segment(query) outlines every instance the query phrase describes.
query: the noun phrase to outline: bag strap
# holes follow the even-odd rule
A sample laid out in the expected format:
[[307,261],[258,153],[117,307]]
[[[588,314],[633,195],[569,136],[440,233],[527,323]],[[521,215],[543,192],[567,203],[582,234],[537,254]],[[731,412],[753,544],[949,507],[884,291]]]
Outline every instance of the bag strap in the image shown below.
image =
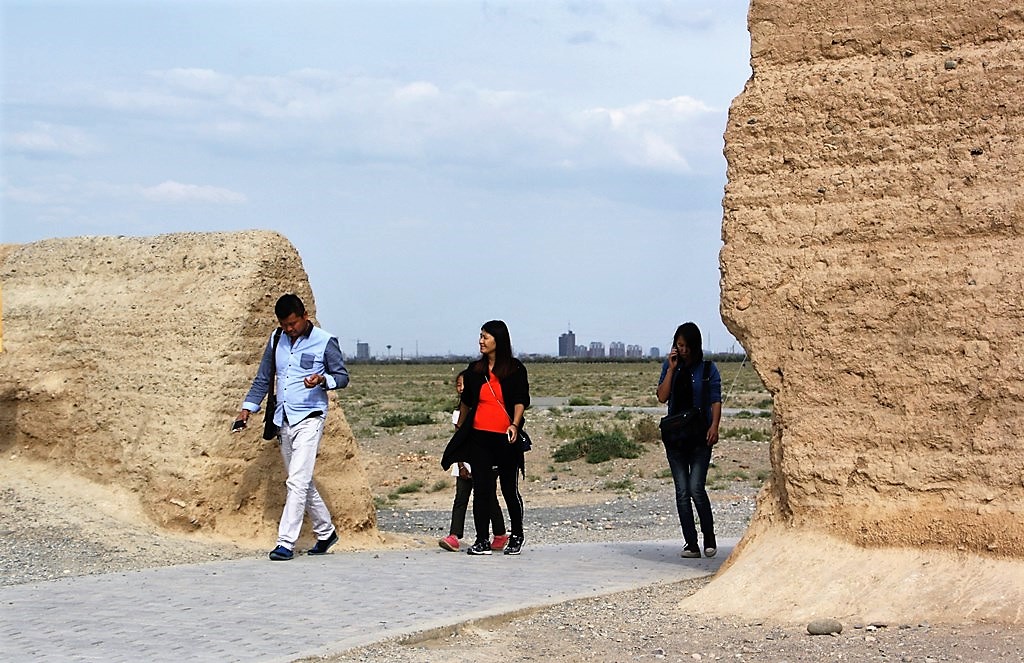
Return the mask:
[[271,360],[272,358],[269,388],[268,393],[270,398],[276,398],[275,393],[276,363],[276,351],[282,332],[282,328],[280,327],[275,331],[272,346]]
[[[486,383],[491,392],[493,397],[497,400],[506,416],[509,420],[509,425],[515,426],[511,417],[508,413],[507,408],[504,403],[503,399],[496,396],[496,394],[490,384],[490,370],[487,378]],[[517,431],[519,428],[517,426]]]

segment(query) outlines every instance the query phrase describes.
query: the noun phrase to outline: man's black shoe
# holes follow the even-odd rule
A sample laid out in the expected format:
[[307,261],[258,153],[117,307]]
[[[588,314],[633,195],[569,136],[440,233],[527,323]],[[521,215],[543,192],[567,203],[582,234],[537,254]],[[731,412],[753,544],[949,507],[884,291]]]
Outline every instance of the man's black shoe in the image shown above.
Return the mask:
[[339,539],[336,528],[327,539],[318,540],[314,547],[308,550],[306,554],[313,555],[321,555],[326,554],[333,545],[338,542]]

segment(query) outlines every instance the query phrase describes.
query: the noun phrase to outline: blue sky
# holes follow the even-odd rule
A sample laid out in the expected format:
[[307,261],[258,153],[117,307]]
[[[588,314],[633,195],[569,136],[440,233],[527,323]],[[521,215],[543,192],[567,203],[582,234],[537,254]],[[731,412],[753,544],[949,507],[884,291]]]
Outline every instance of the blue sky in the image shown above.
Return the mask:
[[479,324],[494,317],[507,320],[517,352],[557,353],[557,337],[571,325],[579,343],[619,341],[667,349],[674,326],[689,319],[701,325],[709,349],[726,351],[734,344],[718,314],[721,205],[725,175],[722,141],[728,107],[749,76],[748,3],[732,0],[561,2],[378,1],[316,2],[20,2],[0,0],[2,56],[2,161],[0,165],[0,241],[20,243],[52,237],[273,229],[287,236],[301,254],[316,297],[319,321],[353,354],[357,339],[370,343],[372,354],[412,354],[475,353]]

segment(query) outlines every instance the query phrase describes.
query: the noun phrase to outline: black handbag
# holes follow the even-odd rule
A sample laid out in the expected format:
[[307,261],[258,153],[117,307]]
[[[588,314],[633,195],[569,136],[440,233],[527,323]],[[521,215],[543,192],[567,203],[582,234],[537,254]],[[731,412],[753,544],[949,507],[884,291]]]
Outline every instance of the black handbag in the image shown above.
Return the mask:
[[527,432],[523,429],[518,429],[518,436],[516,442],[516,446],[517,450],[524,453],[532,449],[532,441]]
[[276,351],[282,331],[279,327],[275,333],[272,348],[271,358],[272,358],[269,389],[266,406],[264,413],[264,430],[262,436],[264,440],[272,440],[278,437],[279,433],[279,428],[274,422],[274,414],[276,410],[275,380],[276,372]]
[[666,445],[677,446],[698,440],[703,432],[703,417],[700,408],[692,408],[663,417],[659,423],[662,440]]

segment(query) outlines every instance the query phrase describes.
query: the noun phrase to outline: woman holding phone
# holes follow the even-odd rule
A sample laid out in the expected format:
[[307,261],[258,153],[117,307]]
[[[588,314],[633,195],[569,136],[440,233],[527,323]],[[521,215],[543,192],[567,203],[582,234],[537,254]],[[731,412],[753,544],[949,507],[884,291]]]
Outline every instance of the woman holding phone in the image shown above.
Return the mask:
[[700,330],[694,322],[687,322],[678,327],[673,338],[673,346],[663,366],[657,389],[657,397],[660,403],[668,403],[670,415],[692,408],[698,411],[698,432],[684,441],[665,444],[667,458],[674,481],[676,504],[685,545],[680,555],[685,558],[697,558],[701,556],[694,517],[695,506],[703,539],[703,548],[705,557],[712,557],[718,552],[710,500],[705,485],[714,445],[718,442],[722,403],[721,392],[721,376],[714,362],[704,360]]

